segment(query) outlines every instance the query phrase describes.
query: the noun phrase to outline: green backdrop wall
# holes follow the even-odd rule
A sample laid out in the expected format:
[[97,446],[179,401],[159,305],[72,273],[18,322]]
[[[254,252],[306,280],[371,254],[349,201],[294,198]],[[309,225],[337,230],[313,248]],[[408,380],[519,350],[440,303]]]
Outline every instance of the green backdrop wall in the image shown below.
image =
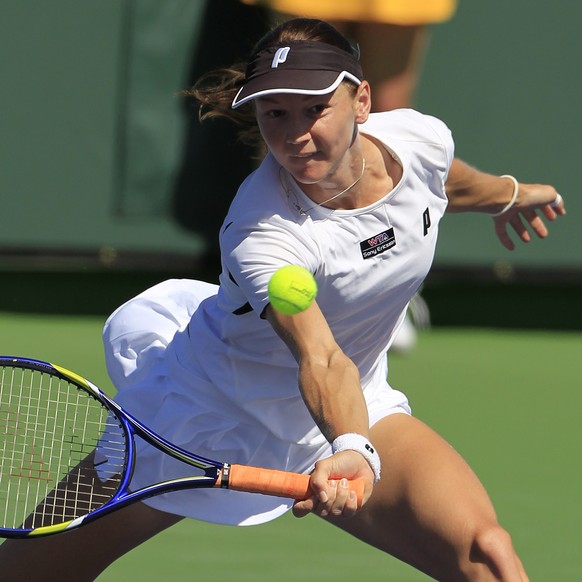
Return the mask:
[[[184,147],[196,123],[184,115],[184,103],[175,95],[187,85],[194,61],[214,55],[218,47],[241,41],[231,36],[208,41],[206,11],[211,4],[215,14],[241,29],[235,0],[81,0],[0,0],[0,263],[40,251],[97,253],[110,258],[124,252],[155,253],[191,257],[201,256],[216,244],[203,225],[214,201],[222,208],[232,193],[217,188],[192,186],[192,207],[203,209],[194,221],[183,220],[175,205],[176,185],[184,160]],[[495,239],[488,216],[448,216],[443,225],[436,266],[528,268],[580,271],[582,267],[582,241],[577,232],[582,206],[577,179],[581,149],[580,74],[582,4],[576,0],[486,0],[462,0],[454,20],[434,28],[416,106],[445,120],[454,132],[459,157],[490,172],[515,174],[520,180],[554,183],[568,203],[568,213],[543,244],[536,241],[510,254]],[[219,159],[200,157],[190,161],[196,173],[223,175],[229,171]]]
[[445,120],[453,130],[458,156],[483,169],[498,174],[511,173],[521,180],[554,184],[567,201],[568,214],[543,243],[534,242],[511,253],[503,249],[492,234],[490,220],[484,216],[449,215],[443,225],[438,256],[438,264],[484,264],[505,263],[528,267],[536,266],[578,269],[582,266],[582,240],[578,233],[582,209],[577,176],[582,150],[580,139],[582,124],[580,91],[582,86],[580,75],[582,4],[576,0],[556,0],[551,3],[535,0],[460,0],[458,13],[452,21],[436,28],[425,64],[418,107]]

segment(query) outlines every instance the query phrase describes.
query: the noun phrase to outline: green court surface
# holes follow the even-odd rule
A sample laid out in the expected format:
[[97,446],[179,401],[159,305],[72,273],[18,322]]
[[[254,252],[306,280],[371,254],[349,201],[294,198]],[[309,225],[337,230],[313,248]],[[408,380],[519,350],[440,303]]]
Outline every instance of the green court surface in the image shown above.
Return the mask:
[[[408,356],[391,356],[391,383],[409,395],[415,414],[433,426],[465,456],[482,480],[495,503],[501,523],[508,528],[532,580],[557,580],[565,582],[578,580],[582,570],[579,525],[582,521],[580,450],[582,395],[580,388],[582,333],[436,328],[421,335],[417,348]],[[178,582],[205,577],[224,577],[235,582],[350,581],[362,576],[372,580],[419,581],[429,579],[401,563],[370,548],[312,516],[299,520],[287,516],[267,525],[250,528],[229,528],[187,520],[118,561],[97,580],[104,582],[156,580]],[[5,355],[20,355],[49,360],[81,373],[109,392],[100,341],[103,318],[0,314],[0,351]],[[389,468],[384,468],[384,478],[389,478]]]

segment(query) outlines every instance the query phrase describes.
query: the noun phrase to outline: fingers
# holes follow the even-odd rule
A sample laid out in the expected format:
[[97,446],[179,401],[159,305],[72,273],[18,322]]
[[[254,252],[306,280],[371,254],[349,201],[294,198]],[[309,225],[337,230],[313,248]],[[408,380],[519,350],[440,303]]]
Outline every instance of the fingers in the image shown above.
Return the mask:
[[[310,513],[314,513],[322,517],[334,516],[349,517],[355,514],[358,510],[369,498],[373,489],[374,473],[364,456],[355,450],[345,450],[317,462],[310,478],[310,488],[313,494],[309,499],[295,502],[293,512],[296,517],[302,517]],[[351,489],[349,480],[359,480],[364,482],[364,490],[360,501],[355,491]]]
[[509,250],[514,250],[515,246],[508,231],[509,224],[522,242],[529,243],[532,239],[530,231],[534,233],[538,237],[542,239],[547,237],[549,233],[547,227],[539,213],[541,212],[546,219],[553,221],[559,216],[564,216],[566,212],[563,197],[559,194],[555,192],[555,197],[552,202],[541,205],[524,206],[520,208],[513,209],[505,214],[494,217],[496,233],[502,245]]
[[325,501],[322,501],[322,496],[320,496],[319,502],[314,512],[322,517],[332,516],[337,517],[341,516],[348,517],[357,512],[357,503],[356,494],[348,488],[348,480],[344,478],[339,480],[333,480],[329,482],[327,493]]
[[[535,211],[524,211],[523,216],[529,225],[532,231],[540,238],[546,238],[548,235],[548,230],[545,224]],[[531,238],[528,233],[528,240],[524,239],[520,232],[516,231],[524,242],[528,242]],[[524,231],[525,229],[523,225],[520,220],[521,225]]]
[[565,208],[564,201],[561,195],[558,193],[555,200],[551,203],[550,202],[550,206],[555,213],[559,215],[563,215],[566,213]]
[[507,222],[503,221],[495,221],[495,231],[498,238],[503,246],[510,251],[514,250],[515,246],[507,231]]
[[[532,239],[530,229],[539,238],[543,239],[547,237],[549,233],[548,229],[541,217],[534,210],[525,210],[520,213],[516,212],[508,221],[496,221],[496,233],[503,246],[510,250],[514,250],[515,246],[509,235],[507,228],[509,224],[523,243],[529,243]],[[543,212],[551,220],[555,220],[556,214],[551,210]]]
[[509,222],[518,236],[523,242],[527,243],[531,241],[531,237],[526,227],[523,223],[521,219],[521,214],[516,214]]
[[355,514],[358,510],[357,503],[357,497],[354,491],[349,490],[349,484],[347,479],[341,479],[328,481],[326,488],[318,494],[305,501],[299,501],[294,504],[293,509],[293,514],[297,517],[303,517],[309,513],[314,513],[324,518],[329,516],[338,517],[349,517]]
[[551,221],[555,220],[559,216],[564,216],[566,213],[563,197],[558,193],[556,198],[553,202],[542,207],[541,210],[544,215],[547,219]]
[[[527,243],[531,242],[531,235],[523,221],[521,213],[516,213],[509,221],[496,221],[495,230],[498,237],[503,246],[509,250],[514,250],[515,245],[511,238],[507,228],[509,224],[522,242]],[[530,227],[540,238],[544,238],[548,235],[548,231],[542,220],[534,213],[522,213]]]
[[309,499],[302,501],[296,501],[292,507],[292,511],[294,516],[300,518],[304,517],[314,511],[317,504],[317,500],[313,497]]

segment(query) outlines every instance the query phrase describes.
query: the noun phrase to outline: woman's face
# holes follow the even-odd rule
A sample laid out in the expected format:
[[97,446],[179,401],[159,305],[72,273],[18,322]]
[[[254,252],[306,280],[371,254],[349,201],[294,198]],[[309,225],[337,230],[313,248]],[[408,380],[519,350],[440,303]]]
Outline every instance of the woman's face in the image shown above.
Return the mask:
[[357,135],[357,124],[362,123],[367,119],[369,108],[367,96],[369,93],[368,84],[364,81],[355,92],[342,83],[333,93],[321,96],[290,94],[279,93],[255,99],[258,124],[264,140],[275,159],[301,184],[324,184],[328,181],[333,182],[339,169],[341,177],[342,162],[350,163],[353,155],[361,164],[361,153],[356,154],[351,150]]

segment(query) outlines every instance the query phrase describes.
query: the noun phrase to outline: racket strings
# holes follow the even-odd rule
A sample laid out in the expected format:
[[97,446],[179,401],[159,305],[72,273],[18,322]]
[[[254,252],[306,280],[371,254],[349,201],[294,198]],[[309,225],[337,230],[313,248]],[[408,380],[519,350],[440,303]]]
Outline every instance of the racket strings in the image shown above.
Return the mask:
[[1,366],[0,374],[0,527],[18,529],[52,525],[80,517],[104,505],[117,493],[125,465],[125,439],[123,430],[103,405],[89,393],[61,377],[35,369]]

